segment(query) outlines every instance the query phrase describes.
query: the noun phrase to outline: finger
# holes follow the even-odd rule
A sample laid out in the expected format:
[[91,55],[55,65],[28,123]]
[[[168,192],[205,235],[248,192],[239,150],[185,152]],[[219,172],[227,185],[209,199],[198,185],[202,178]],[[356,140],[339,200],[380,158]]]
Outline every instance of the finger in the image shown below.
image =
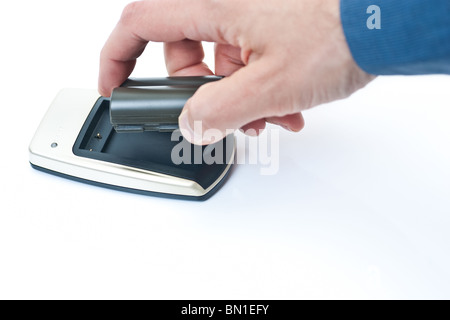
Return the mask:
[[[171,0],[157,1],[135,1],[125,8],[120,20],[110,36],[101,52],[99,80],[99,92],[105,96],[109,96],[113,88],[121,85],[132,72],[137,58],[141,55],[149,41],[174,42],[189,39],[199,41],[208,41],[223,42],[224,38],[219,30],[225,26],[221,21],[220,4],[216,2],[201,0]],[[226,41],[237,41],[229,39]]]
[[[215,68],[216,74],[220,75],[229,76],[241,68],[245,66],[241,59],[241,50],[240,48],[225,44],[215,44]],[[247,135],[252,136],[257,136],[261,131],[265,129],[266,123],[265,119],[259,119],[243,126],[239,129]]]
[[297,132],[301,131],[304,127],[305,123],[304,124],[304,119],[301,113],[297,113],[295,114],[289,115],[282,117],[271,117],[264,119],[260,119],[252,122],[243,126],[240,130],[247,135],[252,136],[256,136],[260,135],[263,130],[264,130],[266,126],[266,122],[273,124],[278,125],[289,131],[293,132]]
[[221,43],[215,45],[215,71],[217,75],[229,76],[241,68],[245,66],[241,59],[241,50],[240,48],[225,44],[219,44]]
[[266,121],[263,119],[259,119],[243,126],[240,129],[240,131],[249,136],[257,136],[265,129],[266,125]]
[[[241,49],[230,45],[222,44],[216,44],[215,49],[215,60],[216,74],[228,76],[246,65],[241,61]],[[267,122],[278,125],[290,131],[299,132],[304,126],[304,120],[301,113],[295,113],[297,114],[287,115],[283,117],[272,117],[257,120],[243,126],[240,130],[249,135],[258,135],[265,127]]]
[[[201,87],[191,99],[187,102],[179,119],[179,125],[188,140],[197,144],[207,144],[211,141],[203,141],[201,136],[207,129],[216,129],[224,136],[229,132],[259,119],[276,116],[281,117],[293,112],[291,106],[280,108],[275,106],[286,105],[286,95],[279,92],[283,87],[283,81],[275,75],[279,67],[269,59],[263,58],[255,61],[226,78],[214,83],[210,83]],[[201,127],[202,131],[195,134],[193,127],[197,128]],[[194,121],[201,121],[201,126],[195,125]]]
[[295,132],[299,132],[303,129],[305,124],[304,119],[301,113],[296,113],[294,114],[288,115],[281,117],[270,117],[266,118],[266,121],[273,124],[278,125],[289,131]]
[[213,73],[203,61],[204,57],[204,50],[201,42],[185,39],[180,41],[167,43],[164,44],[164,48],[166,65],[167,70],[170,76],[196,76],[213,75]]

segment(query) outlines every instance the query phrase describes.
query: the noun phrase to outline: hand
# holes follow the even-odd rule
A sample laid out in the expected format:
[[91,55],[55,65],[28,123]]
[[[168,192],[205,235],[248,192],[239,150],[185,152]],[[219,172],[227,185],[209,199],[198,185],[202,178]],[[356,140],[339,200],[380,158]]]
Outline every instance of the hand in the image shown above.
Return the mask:
[[203,85],[186,104],[179,119],[180,127],[189,141],[200,144],[211,142],[193,134],[194,121],[202,121],[203,130],[214,128],[220,130],[223,136],[230,129],[257,130],[264,129],[266,122],[274,123],[292,131],[300,131],[304,125],[301,111],[317,105],[346,97],[364,86],[374,78],[360,69],[353,60],[345,39],[340,20],[339,0],[151,0],[131,3],[125,9],[119,22],[102,50],[99,81],[99,92],[105,96],[109,96],[113,88],[117,87],[131,74],[137,59],[142,53],[149,41],[165,42],[166,67],[171,76],[208,75],[214,74],[202,61],[204,57],[201,41],[216,42],[215,52],[216,74],[228,76],[217,82]]

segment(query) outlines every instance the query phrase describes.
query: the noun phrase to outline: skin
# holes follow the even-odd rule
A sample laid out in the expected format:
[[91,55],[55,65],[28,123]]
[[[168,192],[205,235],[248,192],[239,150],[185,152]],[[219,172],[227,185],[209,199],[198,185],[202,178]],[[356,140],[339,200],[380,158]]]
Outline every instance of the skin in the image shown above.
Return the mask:
[[[112,90],[128,78],[149,41],[163,42],[167,69],[170,76],[223,75],[227,77],[217,82],[203,85],[186,104],[179,119],[180,128],[184,136],[194,144],[207,144],[213,142],[205,136],[193,133],[194,121],[201,121],[203,131],[214,128],[224,136],[227,130],[241,129],[253,135],[264,128],[267,122],[277,124],[288,130],[298,132],[305,126],[301,111],[318,105],[347,97],[370,82],[374,77],[361,70],[354,61],[348,48],[340,21],[339,0],[150,0],[130,3],[124,10],[120,20],[107,41],[101,53],[99,83],[99,92],[104,96],[110,96]],[[204,54],[201,41],[215,42],[215,74],[203,62]]]

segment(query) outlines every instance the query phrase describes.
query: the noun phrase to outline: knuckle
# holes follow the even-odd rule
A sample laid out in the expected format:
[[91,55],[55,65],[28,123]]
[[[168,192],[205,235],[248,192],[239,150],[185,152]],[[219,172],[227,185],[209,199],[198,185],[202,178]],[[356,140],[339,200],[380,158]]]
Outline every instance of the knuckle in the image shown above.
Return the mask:
[[129,25],[136,21],[136,15],[139,11],[142,4],[143,3],[139,1],[135,1],[126,5],[122,12],[121,19],[120,17],[120,22],[124,25]]

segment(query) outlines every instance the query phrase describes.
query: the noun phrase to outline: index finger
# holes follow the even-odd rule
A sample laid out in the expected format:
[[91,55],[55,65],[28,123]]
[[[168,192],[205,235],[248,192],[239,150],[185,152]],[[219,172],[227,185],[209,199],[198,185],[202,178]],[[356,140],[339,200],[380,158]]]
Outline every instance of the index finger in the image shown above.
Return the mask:
[[217,2],[205,0],[152,0],[133,2],[126,6],[118,23],[102,49],[100,60],[99,87],[100,95],[110,96],[112,89],[121,85],[133,71],[137,58],[141,55],[149,41],[162,42],[172,42],[187,39],[199,41],[205,41],[224,42],[219,26],[219,20],[222,15],[216,13],[221,11]]

